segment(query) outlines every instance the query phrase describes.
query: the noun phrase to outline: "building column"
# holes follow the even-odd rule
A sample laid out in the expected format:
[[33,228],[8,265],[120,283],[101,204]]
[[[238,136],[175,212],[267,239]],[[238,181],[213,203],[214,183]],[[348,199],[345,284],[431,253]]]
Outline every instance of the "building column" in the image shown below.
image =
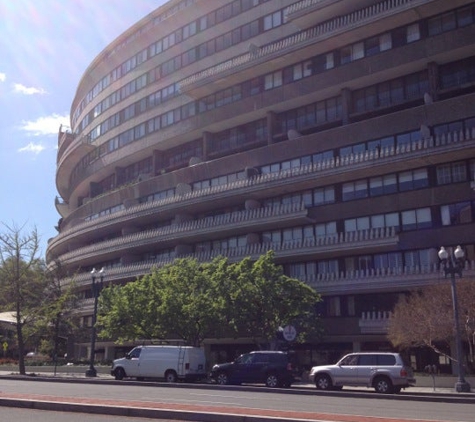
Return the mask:
[[350,123],[350,117],[352,98],[352,92],[351,90],[347,88],[343,88],[341,91],[342,109],[342,121],[343,125],[346,125]]
[[202,137],[202,147],[203,153],[202,151],[203,157],[203,161],[208,161],[208,157],[209,145],[211,141],[212,137],[212,135],[210,132],[206,131],[204,131]]
[[428,93],[431,97],[433,101],[437,101],[438,93],[439,68],[438,64],[434,62],[430,62],[427,66],[428,70],[429,90],[429,93]]
[[274,142],[273,141],[274,134],[276,130],[276,126],[277,120],[276,113],[272,111],[266,112],[267,128],[268,135],[267,140],[267,144],[270,145]]

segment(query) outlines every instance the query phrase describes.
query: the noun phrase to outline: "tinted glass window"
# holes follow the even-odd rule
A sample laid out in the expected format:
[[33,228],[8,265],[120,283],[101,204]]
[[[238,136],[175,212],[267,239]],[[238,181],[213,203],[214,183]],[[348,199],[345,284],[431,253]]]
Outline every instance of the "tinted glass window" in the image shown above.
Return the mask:
[[253,363],[265,363],[269,362],[269,356],[264,354],[255,354],[254,356]]
[[270,362],[277,364],[285,365],[287,361],[287,359],[286,355],[280,354],[272,354],[274,355],[270,355]]
[[242,355],[234,362],[238,363],[243,364],[252,362],[252,355],[248,354],[243,354],[245,355]]
[[134,348],[129,354],[130,358],[139,358],[140,355],[142,350],[141,348]]
[[361,355],[359,358],[358,366],[373,366],[377,364],[377,356],[375,355]]
[[352,355],[345,357],[340,364],[344,366],[348,366],[357,365],[358,360],[358,356],[356,355]]
[[396,361],[395,356],[391,355],[378,355],[378,364],[381,365],[386,366],[390,366],[395,365]]

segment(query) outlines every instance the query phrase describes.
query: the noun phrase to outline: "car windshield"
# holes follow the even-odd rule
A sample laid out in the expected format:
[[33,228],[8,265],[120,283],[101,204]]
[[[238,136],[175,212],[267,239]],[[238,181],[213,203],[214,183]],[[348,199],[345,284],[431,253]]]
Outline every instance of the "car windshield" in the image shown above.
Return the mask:
[[250,354],[244,354],[240,356],[235,360],[235,363],[243,364],[250,363],[252,360],[252,355]]
[[130,358],[139,358],[142,349],[140,348],[135,348],[133,349],[126,355]]

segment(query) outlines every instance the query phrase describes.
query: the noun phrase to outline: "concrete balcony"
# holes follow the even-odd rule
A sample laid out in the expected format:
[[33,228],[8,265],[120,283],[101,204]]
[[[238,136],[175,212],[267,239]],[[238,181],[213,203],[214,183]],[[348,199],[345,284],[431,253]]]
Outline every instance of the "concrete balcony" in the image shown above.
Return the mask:
[[[309,283],[318,293],[325,295],[368,293],[409,290],[417,287],[449,282],[436,263],[429,268],[413,267],[397,267],[378,270],[356,271],[343,272],[339,274],[331,273],[317,275],[313,277],[298,277],[303,281]],[[124,265],[106,269],[107,273],[104,280],[107,284],[134,280],[151,272],[153,268],[158,268],[172,262],[174,257],[167,260],[140,262],[129,265]],[[78,273],[74,278],[61,280],[65,284],[74,281],[76,287],[91,285],[91,277],[89,272]],[[236,251],[222,250],[221,255],[229,258],[231,262],[247,257],[246,252],[250,252],[251,248],[244,248],[239,255]],[[463,279],[475,281],[475,261],[467,261],[463,273]],[[374,319],[370,314],[366,314],[358,321],[364,321],[365,328],[369,329],[371,325],[382,325],[382,322],[377,324],[372,320],[385,319],[385,315]],[[192,254],[188,257],[200,259],[204,256],[201,254]],[[254,251],[260,248],[253,248]]]
[[391,312],[385,311],[372,311],[370,312],[363,312],[359,321],[359,325],[361,334],[386,334],[388,330],[389,321],[391,317]]
[[[261,47],[256,47],[247,53],[235,57],[199,72],[186,78],[179,82],[181,92],[194,97],[203,96],[209,94],[210,84],[215,84],[226,78],[235,82],[233,75],[237,73],[245,75],[251,67],[254,74],[259,74],[267,68],[270,61],[278,57],[282,61],[284,56],[321,41],[356,28],[365,26],[372,22],[387,18],[420,5],[433,2],[433,0],[386,0],[333,18],[292,35]],[[286,12],[288,19],[294,20],[298,17],[306,16],[315,19],[315,13],[321,12],[321,7],[344,2],[316,0],[299,2],[289,7]],[[339,11],[343,12],[348,9],[352,2],[345,2],[345,9],[331,9],[327,19]],[[364,6],[369,2],[363,1],[355,1],[352,6]],[[308,26],[311,22],[304,22]]]
[[60,198],[56,196],[55,201],[55,205],[56,209],[61,216],[61,217],[65,217],[68,215],[69,211],[69,205]]
[[[382,1],[375,4],[374,0],[352,0],[348,1],[334,0],[301,0],[289,6],[284,12],[286,21],[290,21],[301,28],[306,28],[314,25],[318,23],[327,21],[333,17],[345,14],[350,20],[352,16],[364,15],[373,17],[372,10],[384,16],[385,12],[390,12],[395,8],[413,8],[420,5],[433,2],[433,0],[413,1],[400,0]],[[353,17],[353,20],[357,20]]]
[[311,221],[307,216],[307,210],[303,204],[291,204],[277,207],[260,208],[226,214],[204,219],[188,221],[152,230],[144,231],[122,236],[116,239],[100,242],[90,246],[81,247],[60,256],[59,260],[65,265],[70,265],[74,263],[85,265],[89,262],[93,263],[102,257],[113,256],[123,253],[131,253],[149,248],[153,245],[159,245],[164,249],[174,246],[181,241],[187,243],[199,241],[204,236],[209,240],[222,238],[229,234],[238,235],[246,234],[258,229],[262,230],[273,227],[277,224],[281,227],[307,224]]
[[[475,129],[450,133],[424,139],[414,143],[394,148],[389,148],[379,151],[368,151],[343,157],[336,157],[316,163],[268,174],[262,174],[248,179],[238,180],[225,185],[216,186],[201,190],[188,192],[161,200],[141,204],[86,222],[82,222],[64,231],[52,240],[48,246],[48,254],[61,254],[63,249],[67,248],[69,242],[79,237],[87,238],[103,230],[123,227],[125,220],[129,225],[143,218],[159,214],[163,217],[166,213],[177,213],[184,212],[208,200],[216,205],[220,201],[226,202],[229,198],[262,195],[285,186],[289,188],[293,185],[305,188],[310,185],[315,187],[316,180],[322,187],[341,180],[345,173],[351,173],[353,178],[368,177],[380,168],[392,168],[394,172],[407,168],[407,163],[412,160],[420,166],[427,162],[427,157],[431,156],[432,163],[464,158],[467,150],[475,147]],[[74,219],[74,212],[67,218]],[[91,201],[101,201],[100,197]]]
[[88,139],[84,137],[80,137],[75,139],[71,142],[60,156],[58,155],[57,169],[56,176],[57,189],[60,195],[64,198],[69,198],[70,175],[75,165],[80,161],[82,157],[96,148],[96,146],[90,143]]

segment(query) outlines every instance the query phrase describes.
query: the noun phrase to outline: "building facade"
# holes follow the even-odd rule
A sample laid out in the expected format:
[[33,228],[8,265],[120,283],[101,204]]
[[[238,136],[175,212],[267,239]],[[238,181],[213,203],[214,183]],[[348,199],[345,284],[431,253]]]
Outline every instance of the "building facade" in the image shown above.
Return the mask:
[[[461,245],[467,259],[463,278],[475,279],[475,2],[466,0],[171,0],[137,23],[104,49],[84,72],[71,107],[71,129],[60,129],[56,171],[58,223],[58,235],[48,242],[47,261],[59,261],[74,279],[83,301],[77,311],[86,327],[91,324],[92,307],[91,268],[105,268],[105,283],[125,283],[179,257],[192,256],[204,262],[220,254],[236,260],[273,250],[286,274],[305,281],[323,295],[322,313],[327,334],[321,345],[308,345],[302,353],[305,363],[333,360],[346,351],[390,348],[385,335],[390,312],[400,296],[413,288],[444,281],[437,255],[438,248]],[[209,342],[210,351],[218,353],[241,346]],[[115,357],[111,344],[97,343],[105,358]],[[87,357],[87,342],[76,353]]]

